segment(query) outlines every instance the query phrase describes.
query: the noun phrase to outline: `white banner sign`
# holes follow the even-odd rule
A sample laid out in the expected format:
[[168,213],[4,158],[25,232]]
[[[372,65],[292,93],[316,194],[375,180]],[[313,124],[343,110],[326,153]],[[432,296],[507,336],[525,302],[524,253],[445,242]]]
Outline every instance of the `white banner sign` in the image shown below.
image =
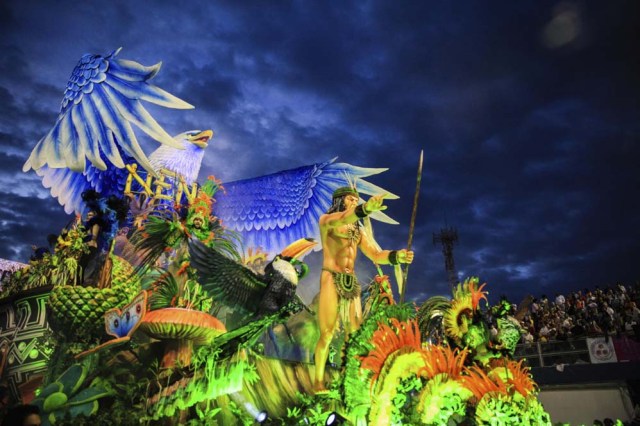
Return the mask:
[[614,346],[611,338],[609,338],[607,342],[604,337],[600,337],[596,338],[587,338],[586,340],[589,352],[591,363],[600,363],[617,362],[617,359]]

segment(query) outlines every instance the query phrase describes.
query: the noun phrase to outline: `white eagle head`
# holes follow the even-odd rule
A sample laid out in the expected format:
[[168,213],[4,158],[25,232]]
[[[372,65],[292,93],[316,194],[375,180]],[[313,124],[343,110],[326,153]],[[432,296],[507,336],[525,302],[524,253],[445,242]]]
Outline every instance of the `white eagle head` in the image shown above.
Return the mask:
[[205,150],[214,133],[210,130],[190,130],[175,136],[174,140],[180,143],[184,149],[178,149],[165,145],[158,147],[149,157],[151,164],[156,171],[163,169],[178,173],[183,176],[187,184],[191,185],[197,179]]

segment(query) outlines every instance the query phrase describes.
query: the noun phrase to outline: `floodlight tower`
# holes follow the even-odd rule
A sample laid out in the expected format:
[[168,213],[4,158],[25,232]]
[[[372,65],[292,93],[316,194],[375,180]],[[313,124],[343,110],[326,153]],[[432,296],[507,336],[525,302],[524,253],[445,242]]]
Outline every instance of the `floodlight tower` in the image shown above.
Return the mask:
[[456,274],[453,253],[453,246],[458,240],[457,230],[452,227],[442,228],[438,234],[434,233],[433,236],[433,244],[435,245],[442,244],[442,251],[445,258],[445,268],[447,272],[449,285],[452,291],[458,280]]

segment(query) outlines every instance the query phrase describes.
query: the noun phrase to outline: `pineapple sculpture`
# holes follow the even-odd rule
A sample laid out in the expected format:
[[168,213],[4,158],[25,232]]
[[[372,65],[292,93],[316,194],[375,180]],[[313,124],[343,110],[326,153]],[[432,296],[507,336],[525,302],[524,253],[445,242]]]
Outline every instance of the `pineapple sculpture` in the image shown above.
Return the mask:
[[131,301],[140,290],[140,280],[131,264],[122,258],[111,254],[112,267],[111,274],[111,288],[86,287],[79,285],[55,285],[51,292],[48,304],[50,315],[50,324],[54,330],[64,334],[67,339],[72,341],[80,335],[89,338],[100,338],[104,333],[104,313],[109,309],[122,307]]
[[[62,257],[65,263],[74,265],[73,279],[52,280],[53,288],[48,302],[50,327],[71,342],[92,342],[105,336],[104,323],[104,315],[107,310],[121,307],[129,303],[140,290],[140,279],[132,265],[123,258],[113,254],[117,234],[121,232],[123,239],[127,228],[120,229],[127,219],[128,209],[124,200],[115,197],[103,198],[93,191],[87,191],[82,195],[89,212],[83,223],[79,217],[73,234],[67,233],[69,241],[64,241],[59,244]],[[64,251],[64,247],[75,247],[72,251]]]

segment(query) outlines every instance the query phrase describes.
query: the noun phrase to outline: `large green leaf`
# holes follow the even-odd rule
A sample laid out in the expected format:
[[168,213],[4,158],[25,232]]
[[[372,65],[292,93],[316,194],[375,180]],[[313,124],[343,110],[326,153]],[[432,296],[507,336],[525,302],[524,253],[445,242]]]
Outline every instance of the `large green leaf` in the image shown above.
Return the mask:
[[46,386],[40,393],[38,396],[38,399],[42,399],[43,401],[50,395],[56,392],[61,392],[63,389],[63,385],[59,381],[55,381]]
[[74,406],[70,408],[69,412],[72,418],[82,414],[83,415],[88,417],[96,414],[99,408],[99,402],[94,400],[95,401],[88,402],[84,404]]
[[74,406],[97,400],[97,399],[108,396],[112,393],[107,390],[99,387],[90,387],[83,390],[73,397],[68,401],[69,406]]
[[79,364],[75,364],[70,367],[59,377],[57,381],[63,384],[62,392],[66,393],[69,396],[73,395],[80,387],[84,381],[87,375],[88,371],[83,365]]
[[56,410],[64,406],[67,402],[68,398],[66,394],[62,392],[55,392],[47,397],[44,401],[43,408],[45,412],[51,412]]
[[91,416],[97,413],[99,406],[98,401],[93,401],[78,405],[72,407],[66,406],[51,413],[48,418],[52,425],[57,422],[65,418],[68,414],[72,419],[80,415],[83,415],[87,417]]

